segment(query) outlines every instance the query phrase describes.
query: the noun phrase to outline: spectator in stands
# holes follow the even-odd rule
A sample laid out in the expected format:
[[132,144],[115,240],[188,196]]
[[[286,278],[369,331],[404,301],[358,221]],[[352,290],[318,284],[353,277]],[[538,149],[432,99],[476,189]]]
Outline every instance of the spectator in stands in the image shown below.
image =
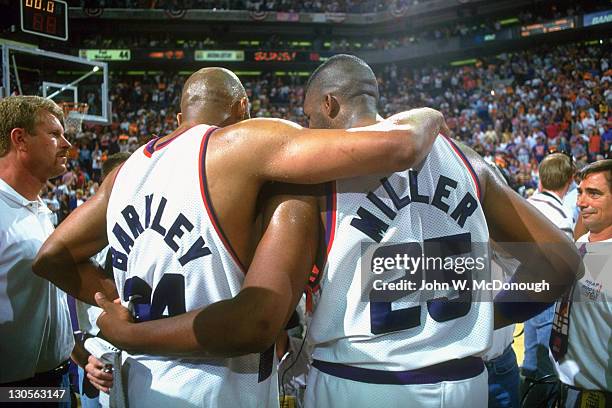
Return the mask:
[[[568,238],[573,240],[573,213],[563,205],[563,200],[573,180],[575,169],[572,158],[562,153],[555,153],[547,156],[539,165],[540,190],[528,199],[546,218],[567,234]],[[525,385],[532,387],[527,399],[527,406],[538,406],[545,403],[556,387],[550,384],[539,384],[534,387],[530,384],[539,383],[544,379],[550,381],[555,372],[549,358],[549,342],[554,311],[552,306],[538,315],[530,319],[524,323],[525,338],[525,355],[522,367],[522,372],[525,379]]]
[[612,158],[610,154],[612,151],[612,129],[610,128],[611,120],[609,119],[605,122],[604,127],[604,132],[602,136],[602,141],[604,145],[603,151],[608,157],[606,158]]
[[[570,44],[534,49],[482,59],[472,66],[454,68],[441,66],[403,67],[390,64],[382,68],[377,75],[381,91],[380,112],[385,116],[412,106],[437,106],[444,113],[456,137],[491,159],[503,152],[510,185],[524,193],[537,187],[537,166],[550,147],[571,152],[580,166],[609,153],[612,146],[612,132],[609,126],[609,107],[612,103],[612,92],[609,88],[611,74],[605,47]],[[86,180],[99,178],[98,158],[101,166],[106,156],[121,151],[132,151],[155,136],[163,136],[176,127],[175,119],[182,79],[174,72],[153,75],[123,76],[111,71],[113,109],[111,126],[84,125],[85,137],[78,144],[85,153],[75,150],[73,164],[83,170]],[[279,117],[305,124],[302,109],[303,89],[297,76],[278,77],[271,73],[266,73],[246,81],[245,86],[252,103],[251,117]],[[71,182],[74,172],[66,174],[66,188],[74,193],[77,181]],[[591,115],[596,124],[591,133],[583,127],[583,121],[589,124]],[[91,167],[79,158],[88,156],[87,150],[91,151]],[[301,7],[303,2],[292,2],[293,6]],[[127,143],[123,142],[121,135],[128,135]]]

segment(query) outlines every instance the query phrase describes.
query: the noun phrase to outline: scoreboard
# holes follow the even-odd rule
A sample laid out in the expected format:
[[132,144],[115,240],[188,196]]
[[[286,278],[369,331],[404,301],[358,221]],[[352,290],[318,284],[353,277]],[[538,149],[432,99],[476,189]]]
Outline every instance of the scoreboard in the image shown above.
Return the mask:
[[68,40],[68,6],[66,1],[60,0],[20,0],[21,22],[21,31],[46,37],[64,41]]
[[539,34],[543,34],[569,29],[575,28],[574,20],[571,18],[564,18],[557,20],[541,23],[523,26],[521,28],[521,37],[526,37],[535,35]]

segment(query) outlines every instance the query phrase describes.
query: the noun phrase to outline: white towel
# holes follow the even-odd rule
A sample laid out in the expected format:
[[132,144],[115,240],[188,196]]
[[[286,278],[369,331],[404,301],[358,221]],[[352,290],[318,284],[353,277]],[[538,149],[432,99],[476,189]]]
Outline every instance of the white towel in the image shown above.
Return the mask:
[[121,370],[121,351],[108,342],[98,337],[93,337],[86,340],[84,345],[87,350],[105,365],[113,366],[113,382],[114,386],[110,388],[108,397],[105,393],[100,393],[99,401],[102,406],[107,406],[111,408],[127,408],[128,406],[123,389]]

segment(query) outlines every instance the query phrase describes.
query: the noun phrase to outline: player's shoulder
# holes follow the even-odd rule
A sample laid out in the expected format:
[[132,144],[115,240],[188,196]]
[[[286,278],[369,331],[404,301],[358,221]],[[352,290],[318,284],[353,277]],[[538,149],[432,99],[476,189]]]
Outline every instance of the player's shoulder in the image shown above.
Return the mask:
[[484,198],[487,186],[491,180],[501,176],[496,176],[491,166],[475,151],[470,147],[461,141],[453,140],[453,142],[464,156],[473,170],[479,182],[481,189],[481,197]]
[[221,128],[213,133],[210,140],[211,146],[223,156],[225,162],[231,161],[237,165],[245,165],[252,168],[248,171],[256,170],[266,163],[262,158],[272,152],[276,152],[283,148],[292,137],[292,132],[301,129],[299,125],[283,119],[261,118],[245,120],[235,124]]
[[488,164],[486,162],[479,154],[466,144],[464,142],[456,140],[451,140],[463,154],[469,162],[473,167],[484,167],[488,168]]
[[301,126],[293,122],[284,119],[272,118],[251,118],[223,128],[216,132],[219,135],[243,136],[245,137],[277,131],[283,129],[301,129]]

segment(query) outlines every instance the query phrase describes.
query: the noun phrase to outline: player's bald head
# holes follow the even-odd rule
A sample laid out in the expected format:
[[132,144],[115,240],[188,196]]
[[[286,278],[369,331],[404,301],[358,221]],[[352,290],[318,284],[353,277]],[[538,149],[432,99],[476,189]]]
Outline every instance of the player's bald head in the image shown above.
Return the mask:
[[181,101],[182,122],[203,123],[220,126],[228,125],[248,117],[248,105],[245,113],[240,110],[240,105],[246,103],[247,96],[245,90],[238,77],[231,71],[224,68],[214,67],[200,69],[191,75],[184,84]]
[[376,108],[379,96],[377,80],[371,68],[362,60],[354,56],[345,54],[339,54],[330,58],[315,70],[306,84],[304,111],[310,118],[310,127],[319,128],[346,128],[365,118],[375,118],[377,109]]

